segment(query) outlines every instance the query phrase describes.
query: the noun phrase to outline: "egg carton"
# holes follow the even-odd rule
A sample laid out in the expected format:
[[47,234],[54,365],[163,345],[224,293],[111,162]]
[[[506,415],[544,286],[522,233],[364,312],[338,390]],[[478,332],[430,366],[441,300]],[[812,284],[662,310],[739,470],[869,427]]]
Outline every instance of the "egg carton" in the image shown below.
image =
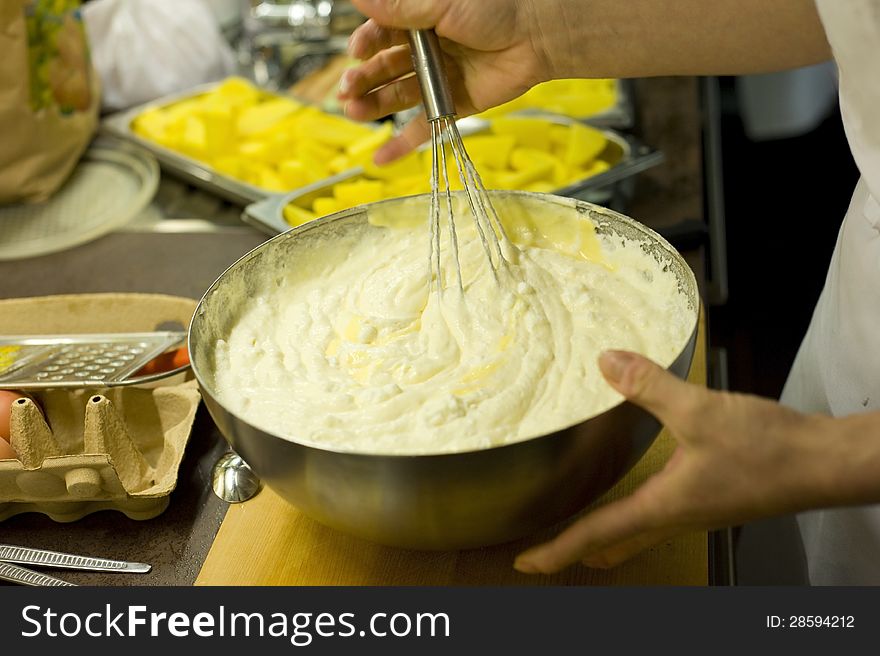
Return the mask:
[[[98,510],[114,509],[135,520],[146,520],[161,514],[168,506],[200,399],[196,382],[180,375],[150,387],[126,387],[41,390],[12,403],[10,418],[11,444],[18,456],[18,460],[0,460],[0,521],[24,512],[40,512],[59,522],[71,522]],[[30,334],[116,332],[143,332],[187,325],[197,303],[192,299],[146,294],[91,294],[0,300],[0,334]]]

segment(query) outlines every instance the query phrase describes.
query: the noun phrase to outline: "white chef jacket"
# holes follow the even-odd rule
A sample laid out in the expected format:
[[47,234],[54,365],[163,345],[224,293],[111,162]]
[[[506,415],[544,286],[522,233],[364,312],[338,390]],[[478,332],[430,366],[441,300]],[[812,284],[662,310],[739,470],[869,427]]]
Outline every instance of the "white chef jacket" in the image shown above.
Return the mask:
[[[781,402],[802,411],[826,413],[837,416],[880,410],[880,204],[875,199],[880,198],[880,0],[817,0],[817,6],[839,69],[841,110],[847,137],[861,175],[838,238],[824,288],[785,387]],[[880,505],[816,511],[798,517],[812,585],[880,585]],[[815,195],[815,213],[825,212],[821,192]],[[808,229],[810,216],[796,218]],[[792,257],[797,257],[797,246],[792,242]]]

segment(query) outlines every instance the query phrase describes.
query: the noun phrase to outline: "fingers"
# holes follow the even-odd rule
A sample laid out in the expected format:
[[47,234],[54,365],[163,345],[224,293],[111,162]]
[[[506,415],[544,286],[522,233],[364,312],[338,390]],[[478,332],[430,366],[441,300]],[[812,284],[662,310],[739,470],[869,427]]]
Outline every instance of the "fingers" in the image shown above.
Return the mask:
[[440,21],[447,10],[448,0],[353,0],[353,3],[358,10],[380,24],[389,27],[404,29],[422,29],[436,26]]
[[553,540],[528,550],[516,558],[514,567],[525,573],[554,573],[574,563],[600,554],[617,544],[627,543],[658,530],[654,528],[657,512],[654,505],[646,502],[647,496],[638,493],[607,505],[589,514],[576,522]]
[[413,151],[420,145],[430,138],[430,128],[423,112],[407,123],[398,135],[389,141],[374,154],[374,162],[378,165],[386,164],[403,156]]
[[599,366],[608,383],[630,401],[655,415],[664,424],[675,432],[682,427],[693,422],[695,411],[709,392],[703,388],[685,382],[649,360],[637,354],[623,351],[607,351],[599,357]]
[[395,46],[407,44],[406,32],[381,26],[372,20],[368,20],[356,29],[349,38],[348,47],[348,52],[351,56],[364,61],[385,49]]
[[338,96],[340,100],[351,100],[360,99],[367,94],[393,82],[405,75],[412,72],[413,68],[409,49],[403,45],[383,50],[360,65],[344,72],[341,78]]
[[372,121],[417,105],[421,100],[418,82],[413,76],[392,83],[347,103],[345,107],[345,113],[349,118],[359,121]]
[[628,540],[621,541],[584,557],[582,561],[586,566],[596,569],[606,569],[617,566],[649,548],[677,535],[681,531],[667,528],[650,531],[640,534]]

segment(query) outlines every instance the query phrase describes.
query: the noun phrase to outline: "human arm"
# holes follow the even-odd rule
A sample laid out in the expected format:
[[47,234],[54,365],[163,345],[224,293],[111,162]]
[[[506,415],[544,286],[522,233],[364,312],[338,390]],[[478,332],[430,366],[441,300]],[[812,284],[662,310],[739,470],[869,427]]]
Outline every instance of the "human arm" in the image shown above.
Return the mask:
[[[421,100],[415,79],[404,77],[412,71],[404,30],[434,27],[446,52],[446,63],[459,115],[468,115],[508,101],[540,82],[555,78],[757,73],[815,63],[831,56],[813,0],[672,0],[480,0],[352,0],[371,19],[351,36],[350,52],[365,62],[343,76],[339,98],[346,102],[346,114],[358,120],[372,120],[415,105]],[[401,155],[425,140],[429,132],[422,116],[377,155],[381,162]]]
[[553,540],[522,553],[514,566],[525,573],[551,573],[577,562],[600,568],[615,566],[650,546],[686,531],[715,529],[765,517],[821,507],[850,505],[880,501],[880,413],[868,413],[842,418],[802,414],[770,401],[752,396],[712,391],[681,381],[641,356],[627,354],[617,357],[604,355],[599,363],[609,383],[631,401],[655,415],[668,427],[678,445],[666,466],[628,497],[596,509],[574,523]]

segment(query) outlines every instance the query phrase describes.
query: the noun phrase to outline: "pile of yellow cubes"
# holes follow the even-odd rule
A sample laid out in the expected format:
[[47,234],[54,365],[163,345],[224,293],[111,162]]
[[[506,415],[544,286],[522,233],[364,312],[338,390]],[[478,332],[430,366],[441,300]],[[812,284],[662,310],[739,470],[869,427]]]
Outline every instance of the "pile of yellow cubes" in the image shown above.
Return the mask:
[[[488,132],[465,137],[464,144],[480,175],[485,187],[491,189],[552,192],[607,170],[611,165],[601,157],[609,142],[603,132],[577,122],[561,124],[546,118],[518,117],[501,117],[492,120]],[[414,153],[381,168],[365,161],[363,174],[328,187],[326,195],[316,197],[309,193],[310,202],[295,201],[285,206],[284,217],[289,224],[295,226],[325,215],[361,204],[391,198],[430,192],[431,149],[418,153]],[[447,154],[448,178],[452,189],[462,189],[454,158]]]
[[134,119],[132,128],[139,136],[207,165],[225,175],[272,192],[289,191],[353,168],[370,159],[377,148],[392,136],[391,123],[378,127],[357,123],[303,104],[288,97],[281,97],[263,92],[244,79],[229,78],[207,93],[169,105],[147,110]]
[[[137,135],[208,166],[225,175],[270,192],[288,192],[359,167],[364,172],[328,187],[325,194],[309,194],[310,202],[294,201],[283,210],[286,221],[295,226],[320,216],[364,203],[430,191],[431,149],[412,154],[381,168],[372,163],[373,153],[394,134],[390,122],[380,126],[360,124],[289,98],[264,92],[242,78],[229,78],[209,91],[174,103],[145,110],[135,118],[131,127]],[[498,112],[554,101],[565,109],[596,109],[614,100],[612,81],[566,81],[540,85],[502,110],[492,110],[488,131],[463,138],[465,146],[488,189],[551,192],[609,169],[610,163],[602,156],[608,144],[605,133],[575,121],[562,122],[548,118],[508,116]],[[449,179],[454,190],[462,188],[454,157],[447,157]],[[592,105],[584,106],[584,89],[567,88],[574,84],[592,84]],[[581,106],[572,104],[580,97]]]
[[537,85],[518,98],[484,112],[480,116],[490,118],[527,110],[532,110],[582,119],[596,116],[613,108],[618,100],[618,81],[611,79],[564,79],[554,80]]

